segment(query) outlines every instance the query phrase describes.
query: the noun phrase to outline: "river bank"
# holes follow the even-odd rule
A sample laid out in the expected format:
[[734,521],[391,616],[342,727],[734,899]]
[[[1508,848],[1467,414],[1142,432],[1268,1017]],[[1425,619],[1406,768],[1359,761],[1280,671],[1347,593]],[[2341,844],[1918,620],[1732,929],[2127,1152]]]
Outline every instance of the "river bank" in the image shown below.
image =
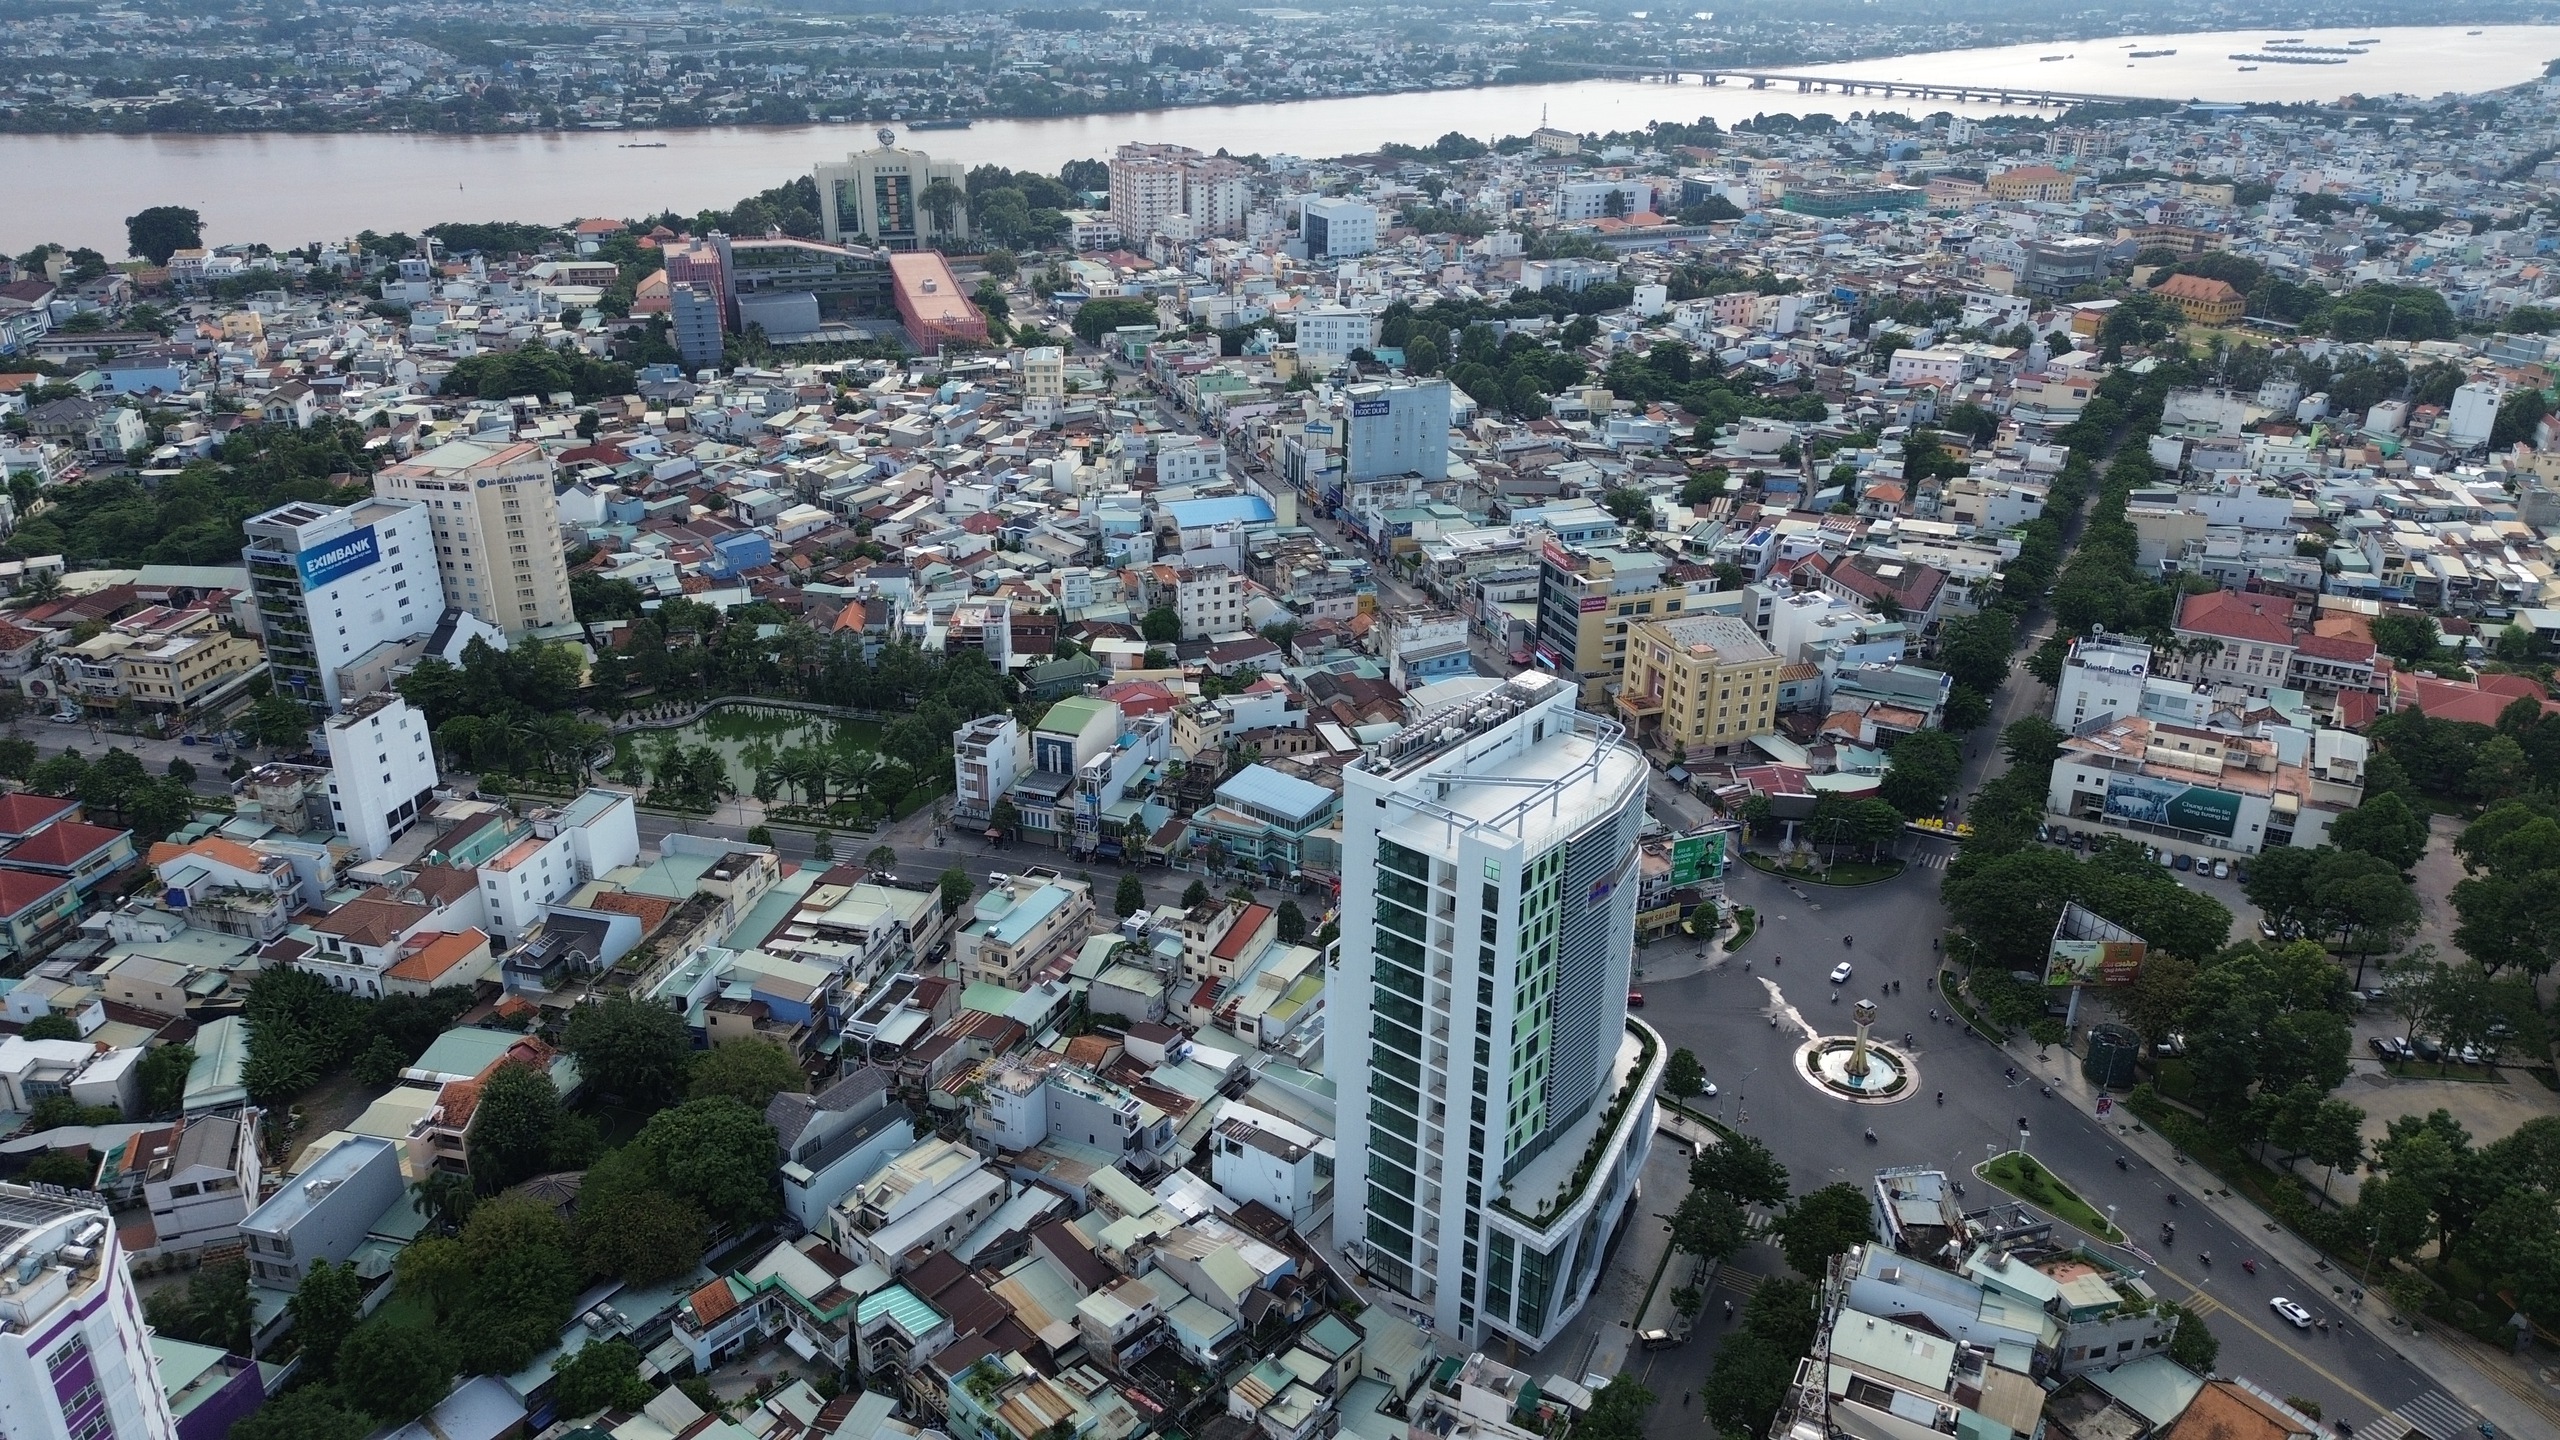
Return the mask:
[[[11,176],[11,204],[0,208],[0,246],[14,253],[44,240],[122,253],[124,217],[156,204],[191,205],[205,216],[209,241],[298,245],[368,229],[387,232],[458,220],[562,221],[575,217],[721,208],[872,140],[868,121],[796,126],[453,135],[422,132],[0,135],[0,173]],[[1124,141],[1170,141],[1208,150],[1321,157],[1374,151],[1384,141],[1423,145],[1452,130],[1489,141],[1547,125],[1587,133],[1640,130],[1653,121],[1734,123],[1761,114],[1847,113],[1882,108],[1979,116],[2053,111],[1746,85],[1704,86],[1693,76],[1681,84],[1615,79],[1512,85],[1281,103],[978,122],[965,130],[931,131],[906,141],[942,158],[1051,172],[1070,160],[1106,157]],[[1814,82],[1936,83],[2243,102],[2333,101],[2345,94],[2480,92],[2530,82],[2560,50],[2560,26],[2505,26],[2469,33],[2446,26],[2287,33],[2318,44],[2377,38],[2369,53],[2340,66],[2281,66],[2244,74],[2222,56],[2278,38],[2261,30],[2110,38],[2044,61],[2054,42],[1857,61],[1802,70]],[[2130,62],[2124,50],[2177,50],[2177,55]]]

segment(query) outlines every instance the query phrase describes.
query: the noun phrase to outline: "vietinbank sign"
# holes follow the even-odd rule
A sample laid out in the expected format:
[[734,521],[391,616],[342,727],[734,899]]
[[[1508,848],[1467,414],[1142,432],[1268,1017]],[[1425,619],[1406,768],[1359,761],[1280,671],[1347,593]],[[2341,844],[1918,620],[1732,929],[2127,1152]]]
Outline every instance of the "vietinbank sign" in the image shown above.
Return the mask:
[[305,592],[318,590],[346,576],[375,564],[380,557],[376,529],[372,526],[366,526],[340,538],[300,551],[296,558]]

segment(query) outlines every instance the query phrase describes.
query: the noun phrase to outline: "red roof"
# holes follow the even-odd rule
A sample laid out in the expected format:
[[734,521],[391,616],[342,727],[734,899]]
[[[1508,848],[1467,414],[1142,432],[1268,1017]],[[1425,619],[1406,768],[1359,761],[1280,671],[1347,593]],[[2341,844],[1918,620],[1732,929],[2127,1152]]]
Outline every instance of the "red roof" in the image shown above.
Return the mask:
[[68,888],[68,882],[56,877],[25,871],[0,869],[0,918],[14,918],[49,900]]
[[1225,961],[1240,959],[1243,947],[1260,928],[1274,913],[1270,907],[1249,903],[1226,932],[1212,952],[1214,958]]
[[68,868],[110,846],[130,832],[65,819],[45,827],[10,848],[0,859],[43,866]]
[[2295,642],[2296,653],[2312,659],[2347,662],[2371,662],[2376,650],[2371,641],[2343,636],[2305,634]]
[[2292,644],[2296,635],[2290,623],[2291,603],[2271,596],[2219,589],[2208,594],[2189,594],[2182,599],[2173,629],[2262,644]]
[[737,1301],[726,1278],[719,1278],[706,1283],[687,1299],[697,1324],[708,1326],[715,1324],[738,1308]]
[[17,792],[0,797],[0,836],[28,836],[78,809],[77,801],[27,792]]

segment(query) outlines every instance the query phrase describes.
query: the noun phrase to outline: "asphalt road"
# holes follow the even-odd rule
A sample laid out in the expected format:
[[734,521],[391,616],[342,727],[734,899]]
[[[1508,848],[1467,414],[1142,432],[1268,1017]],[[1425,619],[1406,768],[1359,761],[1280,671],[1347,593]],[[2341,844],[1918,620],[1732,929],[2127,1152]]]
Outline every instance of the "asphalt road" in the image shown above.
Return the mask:
[[[2348,1277],[2293,1274],[2271,1264],[2251,1242],[2192,1201],[2203,1172],[2162,1173],[2128,1152],[2105,1122],[2060,1095],[2043,1097],[2032,1074],[2005,1080],[2012,1056],[1958,1026],[1928,1020],[1936,956],[1929,946],[1945,924],[1936,896],[1939,869],[1918,862],[1896,879],[1864,888],[1796,887],[1743,866],[1731,876],[1732,898],[1757,909],[1762,928],[1740,954],[1699,973],[1647,980],[1645,1017],[1673,1041],[1707,1059],[1719,1116],[1763,1139],[1789,1168],[1798,1192],[1841,1180],[1866,1188],[1876,1169],[1933,1164],[1966,1181],[1968,1204],[1990,1203],[1998,1193],[1969,1175],[1991,1152],[2015,1147],[2019,1119],[2028,1121],[2028,1150],[2097,1206],[2114,1208],[2131,1241],[2115,1253],[2147,1273],[2166,1297],[2198,1308],[2222,1343],[2219,1368],[2284,1395],[2304,1396],[2359,1425],[2438,1390],[2437,1384],[2357,1325],[2341,1324],[2349,1309],[2330,1292]],[[1913,1100],[1879,1108],[1829,1099],[1795,1076],[1791,1057],[1807,1026],[1822,1034],[1847,1033],[1851,1004],[1864,997],[1879,1005],[1879,1035],[1914,1034],[1919,1080]],[[2291,1330],[2268,1307],[2278,1294],[2295,1299],[2332,1323],[2328,1333]],[[1845,957],[1855,969],[1835,1000],[1825,972]],[[1903,849],[1918,860],[1947,851],[1945,843],[1914,837]],[[2160,1247],[2157,1227],[2166,1218],[2177,1224],[2175,1245]],[[2239,1268],[2248,1256],[2262,1262],[2254,1278]]]

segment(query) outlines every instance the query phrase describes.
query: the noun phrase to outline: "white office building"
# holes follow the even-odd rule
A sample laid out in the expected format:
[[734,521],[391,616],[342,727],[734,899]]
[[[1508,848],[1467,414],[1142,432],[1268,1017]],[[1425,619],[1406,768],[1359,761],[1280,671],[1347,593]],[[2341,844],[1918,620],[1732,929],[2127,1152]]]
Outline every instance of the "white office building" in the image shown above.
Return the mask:
[[[1555,212],[1556,220],[1568,222],[1593,220],[1612,215],[1622,216],[1649,212],[1653,204],[1653,188],[1648,182],[1633,180],[1593,180],[1565,183],[1559,186]],[[1613,207],[1611,196],[1617,197]]]
[[1446,479],[1452,406],[1451,388],[1446,379],[1432,378],[1394,384],[1373,381],[1345,387],[1345,476],[1354,482],[1400,475],[1417,475],[1428,480]]
[[426,719],[395,691],[385,689],[363,699],[328,720],[323,729],[332,768],[328,788],[335,827],[366,861],[383,857],[392,843],[428,814],[440,776]]
[[1449,709],[1429,713],[1346,768],[1339,959],[1328,971],[1327,1070],[1337,1090],[1338,1153],[1368,1158],[1335,1187],[1334,1233],[1348,1254],[1457,1350],[1477,1349],[1499,1334],[1534,1350],[1550,1344],[1591,1296],[1611,1234],[1630,1211],[1655,1124],[1655,1096],[1668,1047],[1627,1011],[1646,763],[1614,723],[1576,710],[1571,683],[1533,672]]
[[1378,243],[1379,221],[1376,208],[1364,202],[1347,198],[1313,197],[1301,202],[1300,233],[1307,259],[1314,261],[1350,258],[1375,252]]
[[113,1219],[99,1196],[44,1188],[0,1183],[0,1438],[26,1440],[176,1440],[178,1432]]
[[345,508],[297,500],[244,521],[246,563],[276,693],[332,710],[354,696],[346,695],[350,674],[371,672],[368,656],[433,633],[445,608],[427,509],[415,500],[376,497]]
[[1300,363],[1322,376],[1343,364],[1354,350],[1367,349],[1376,342],[1377,318],[1366,312],[1346,307],[1331,306],[1315,309],[1298,318],[1295,342]]
[[2501,389],[2497,382],[2484,380],[2471,382],[2458,387],[2446,414],[2446,438],[2457,446],[2466,449],[2487,443],[2493,431],[2501,397]]
[[491,934],[510,945],[542,918],[547,908],[606,872],[635,863],[640,851],[634,800],[628,793],[600,788],[588,790],[564,806],[532,812],[525,832],[480,866],[477,871]]

